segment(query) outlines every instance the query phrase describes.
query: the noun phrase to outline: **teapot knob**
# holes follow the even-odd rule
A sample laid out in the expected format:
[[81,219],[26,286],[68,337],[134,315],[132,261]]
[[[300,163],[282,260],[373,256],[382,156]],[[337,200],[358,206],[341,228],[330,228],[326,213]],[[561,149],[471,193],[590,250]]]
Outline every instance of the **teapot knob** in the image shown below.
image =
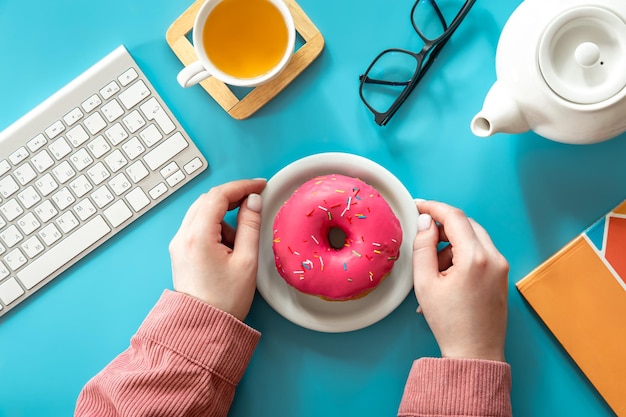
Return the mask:
[[580,66],[588,68],[593,66],[599,61],[600,57],[600,48],[595,43],[591,42],[582,42],[575,50],[575,60]]

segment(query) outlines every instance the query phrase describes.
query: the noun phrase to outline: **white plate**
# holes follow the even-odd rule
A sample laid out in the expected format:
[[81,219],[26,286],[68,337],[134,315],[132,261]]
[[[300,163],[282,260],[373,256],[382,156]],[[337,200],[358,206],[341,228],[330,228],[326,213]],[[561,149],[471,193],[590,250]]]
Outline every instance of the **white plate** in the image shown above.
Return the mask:
[[[346,153],[323,153],[303,158],[292,163],[282,169],[269,180],[263,194],[263,205],[259,265],[257,280],[257,289],[270,306],[287,319],[303,327],[313,330],[325,332],[345,332],[360,329],[375,323],[390,314],[406,297],[413,287],[412,272],[412,244],[417,228],[418,213],[410,193],[396,177],[380,165],[366,158]],[[332,302],[301,293],[286,283],[276,270],[272,246],[273,236],[273,223],[275,216],[282,205],[301,184],[314,177],[327,174],[341,174],[359,178],[376,188],[387,201],[399,219],[403,232],[403,238],[400,250],[400,255],[388,277],[371,293],[360,299],[342,302]]]

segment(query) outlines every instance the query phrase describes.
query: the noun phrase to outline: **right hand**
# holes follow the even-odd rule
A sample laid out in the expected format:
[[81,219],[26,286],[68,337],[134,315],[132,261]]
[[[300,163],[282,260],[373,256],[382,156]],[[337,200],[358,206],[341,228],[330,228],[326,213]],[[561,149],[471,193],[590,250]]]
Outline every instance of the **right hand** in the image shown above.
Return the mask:
[[[451,358],[469,358],[504,361],[504,349],[507,317],[508,263],[495,247],[486,231],[477,223],[468,217],[460,210],[445,204],[433,201],[424,201],[416,203],[420,213],[418,220],[418,232],[415,238],[413,248],[414,288],[421,310],[431,329],[440,348],[442,357]],[[439,242],[449,242],[448,246],[438,253],[437,248]]]

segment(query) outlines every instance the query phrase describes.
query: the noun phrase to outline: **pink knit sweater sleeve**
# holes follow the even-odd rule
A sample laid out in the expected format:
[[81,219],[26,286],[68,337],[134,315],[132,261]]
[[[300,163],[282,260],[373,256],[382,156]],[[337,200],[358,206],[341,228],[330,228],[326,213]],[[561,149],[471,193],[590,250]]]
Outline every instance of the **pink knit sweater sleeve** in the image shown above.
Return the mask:
[[423,358],[415,361],[410,372],[398,413],[399,417],[473,416],[507,417],[512,416],[512,409],[510,400],[511,380],[511,371],[508,363],[492,361],[468,359],[445,359]]
[[235,387],[242,378],[261,334],[224,312],[189,296],[166,290],[132,339],[130,347],[116,358],[86,384],[79,396],[74,416],[135,416],[203,416],[222,417],[227,415],[234,395]]

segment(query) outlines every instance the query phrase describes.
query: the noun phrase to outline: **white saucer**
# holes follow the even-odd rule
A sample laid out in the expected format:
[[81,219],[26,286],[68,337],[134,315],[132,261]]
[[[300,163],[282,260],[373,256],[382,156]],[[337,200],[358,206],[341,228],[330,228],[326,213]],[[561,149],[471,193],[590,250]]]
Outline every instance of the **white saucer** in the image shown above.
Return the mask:
[[[313,330],[325,332],[345,332],[360,329],[375,323],[390,314],[406,297],[413,287],[412,270],[412,242],[417,230],[417,221],[418,213],[413,199],[408,191],[396,177],[380,165],[366,158],[346,153],[322,153],[303,158],[292,163],[282,169],[269,180],[263,194],[263,205],[259,265],[257,280],[257,289],[270,306],[287,319],[303,327]],[[286,283],[276,270],[272,247],[273,235],[273,222],[276,214],[282,205],[301,184],[314,177],[326,174],[341,174],[359,178],[376,188],[387,201],[399,219],[403,230],[403,238],[400,250],[400,256],[389,275],[378,288],[366,296],[357,300],[341,302],[332,302],[301,293]]]

